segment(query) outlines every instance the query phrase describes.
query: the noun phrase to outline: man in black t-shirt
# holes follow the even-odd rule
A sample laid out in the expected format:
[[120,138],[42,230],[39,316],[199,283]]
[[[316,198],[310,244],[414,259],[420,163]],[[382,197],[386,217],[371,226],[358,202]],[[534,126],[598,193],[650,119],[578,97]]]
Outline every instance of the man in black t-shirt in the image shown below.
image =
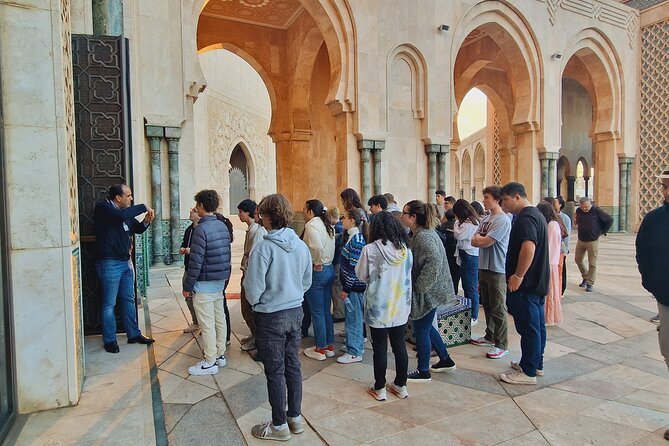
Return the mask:
[[548,290],[550,269],[548,256],[547,225],[544,216],[528,201],[524,186],[519,183],[513,182],[505,185],[501,192],[504,208],[515,215],[510,236],[505,267],[508,287],[507,298],[507,305],[509,312],[514,318],[515,327],[521,338],[521,359],[519,363],[511,362],[512,369],[500,375],[501,380],[511,384],[536,384],[536,376],[543,376],[543,357],[546,341],[544,302]]

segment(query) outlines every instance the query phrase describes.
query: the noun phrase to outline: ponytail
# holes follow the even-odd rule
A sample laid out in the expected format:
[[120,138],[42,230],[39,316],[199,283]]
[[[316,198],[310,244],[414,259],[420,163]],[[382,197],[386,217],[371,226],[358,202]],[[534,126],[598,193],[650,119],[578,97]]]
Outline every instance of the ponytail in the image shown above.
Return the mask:
[[330,237],[334,237],[335,232],[327,214],[327,208],[323,205],[321,201],[316,199],[306,200],[306,207],[314,213],[314,216],[320,218],[323,222],[325,226],[327,232]]
[[412,200],[405,205],[408,209],[408,213],[416,216],[416,222],[420,228],[421,227],[428,229],[435,229],[439,224],[439,219],[437,210],[435,205],[423,202],[419,200]]

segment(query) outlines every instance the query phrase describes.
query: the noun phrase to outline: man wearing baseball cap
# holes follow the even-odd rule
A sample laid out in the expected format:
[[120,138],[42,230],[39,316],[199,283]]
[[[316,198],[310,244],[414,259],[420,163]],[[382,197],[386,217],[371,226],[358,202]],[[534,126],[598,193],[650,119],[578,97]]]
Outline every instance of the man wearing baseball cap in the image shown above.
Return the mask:
[[[658,302],[659,322],[658,329],[660,350],[669,369],[669,273],[669,256],[665,253],[669,252],[669,195],[669,169],[662,172],[658,177],[661,183],[661,189],[663,196],[663,202],[660,207],[648,213],[642,221],[636,240],[636,258],[641,276],[643,287],[653,295]],[[665,439],[669,440],[669,429],[664,434]]]

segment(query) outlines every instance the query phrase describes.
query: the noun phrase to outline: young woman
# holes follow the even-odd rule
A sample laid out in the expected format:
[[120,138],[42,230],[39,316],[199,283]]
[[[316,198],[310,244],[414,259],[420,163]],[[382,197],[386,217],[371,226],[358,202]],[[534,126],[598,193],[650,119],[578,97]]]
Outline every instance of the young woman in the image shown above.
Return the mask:
[[[417,350],[418,369],[408,375],[408,380],[414,382],[431,382],[430,370],[440,372],[455,370],[456,365],[449,355],[441,337],[432,324],[438,306],[448,304],[456,300],[444,247],[435,229],[439,222],[438,215],[435,207],[418,200],[414,200],[406,204],[403,209],[402,223],[412,231],[412,236],[410,244],[414,260],[412,270],[412,302],[410,318],[412,321]],[[433,348],[439,356],[439,361],[430,368],[429,364],[430,354]]]
[[326,213],[327,210],[319,200],[313,199],[306,202],[302,212],[304,218],[306,222],[303,240],[308,246],[312,256],[313,271],[311,288],[305,293],[305,298],[308,302],[314,328],[315,346],[304,350],[304,354],[311,359],[324,360],[329,357],[334,357],[334,333],[332,316],[330,312],[331,298],[331,291],[334,280],[334,269],[332,263],[334,257],[335,245],[334,229]]
[[364,303],[363,294],[367,285],[358,279],[355,272],[355,268],[359,260],[361,252],[369,236],[367,223],[363,210],[355,208],[345,213],[342,221],[343,227],[349,238],[341,250],[340,267],[340,281],[342,285],[341,300],[345,303],[346,315],[345,319],[346,335],[346,353],[338,358],[337,362],[345,364],[361,362],[364,349],[363,332],[363,309]]
[[559,267],[562,239],[568,234],[561,219],[555,212],[552,204],[546,201],[543,201],[537,205],[537,209],[542,213],[548,224],[548,244],[550,271],[550,277],[548,293],[546,297],[545,306],[545,322],[548,327],[562,322],[561,297],[561,280]]
[[347,188],[340,193],[340,197],[342,200],[344,208],[347,211],[351,209],[357,208],[365,210],[365,209],[357,192],[353,189]]
[[[382,401],[386,399],[386,389],[401,398],[409,397],[406,386],[407,379],[408,361],[405,339],[405,328],[411,309],[412,297],[412,256],[404,229],[397,219],[388,212],[380,212],[371,224],[369,243],[363,248],[355,270],[357,277],[367,285],[364,295],[364,310],[365,320],[371,331],[375,384],[366,391],[377,400]],[[396,375],[393,383],[386,384],[387,352],[388,337],[395,357]]]
[[464,199],[459,199],[454,203],[453,211],[456,217],[456,221],[454,227],[454,236],[457,241],[457,251],[456,249],[457,262],[460,266],[461,278],[465,297],[471,301],[472,321],[472,327],[478,323],[479,305],[478,278],[478,261],[479,249],[471,245],[471,240],[478,228],[479,220],[478,214],[472,206]]

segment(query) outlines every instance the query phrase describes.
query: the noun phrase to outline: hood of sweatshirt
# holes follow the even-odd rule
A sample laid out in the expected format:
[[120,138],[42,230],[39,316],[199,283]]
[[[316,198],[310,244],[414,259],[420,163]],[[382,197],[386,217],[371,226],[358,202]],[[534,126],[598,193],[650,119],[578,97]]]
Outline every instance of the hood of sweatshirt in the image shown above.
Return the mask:
[[273,230],[264,236],[264,239],[268,240],[274,243],[280,247],[287,252],[290,252],[296,249],[297,244],[300,240],[294,230],[290,228],[281,228],[283,229]]
[[385,246],[381,240],[377,240],[373,243],[375,243],[382,255],[387,264],[393,265],[397,265],[401,264],[406,260],[407,256],[407,249],[405,248],[397,250],[392,243],[388,242]]

